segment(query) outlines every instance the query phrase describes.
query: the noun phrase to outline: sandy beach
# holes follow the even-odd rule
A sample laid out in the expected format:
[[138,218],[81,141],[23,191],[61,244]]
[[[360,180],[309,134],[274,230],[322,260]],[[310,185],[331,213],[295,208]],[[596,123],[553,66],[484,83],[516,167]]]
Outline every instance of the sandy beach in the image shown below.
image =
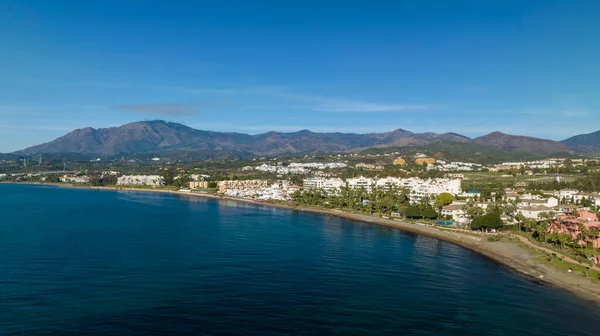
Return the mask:
[[42,185],[128,192],[143,192],[172,194],[187,197],[200,197],[249,203],[264,206],[268,206],[289,209],[295,211],[308,212],[335,216],[347,219],[391,227],[432,237],[458,245],[473,251],[525,276],[530,280],[564,289],[584,299],[600,304],[600,285],[592,283],[590,279],[584,278],[575,274],[558,270],[551,266],[539,263],[534,258],[542,253],[530,247],[526,247],[510,239],[509,235],[503,234],[505,238],[500,241],[491,242],[486,239],[491,235],[478,234],[455,231],[416,223],[408,223],[397,220],[344,211],[315,208],[286,204],[266,202],[259,202],[248,199],[215,195],[206,193],[188,192],[160,189],[127,188],[107,187],[84,187],[59,184],[37,183]]

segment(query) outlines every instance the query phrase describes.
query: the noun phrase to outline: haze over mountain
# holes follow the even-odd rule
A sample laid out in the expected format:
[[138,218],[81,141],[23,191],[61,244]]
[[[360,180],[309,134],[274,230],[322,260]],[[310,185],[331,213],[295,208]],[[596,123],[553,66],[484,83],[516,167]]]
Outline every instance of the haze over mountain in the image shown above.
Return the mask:
[[519,151],[529,153],[535,153],[544,155],[563,152],[568,152],[569,148],[565,145],[557,141],[535,138],[526,136],[512,135],[505,134],[501,132],[496,131],[480,137],[473,139],[473,142],[479,144],[497,148],[509,151]]
[[[569,151],[568,142],[577,143],[569,139],[566,144],[560,142],[523,136],[518,136],[495,132],[473,139],[454,133],[435,134],[430,132],[422,133],[415,133],[401,129],[383,133],[356,134],[352,133],[317,133],[306,130],[288,133],[270,132],[253,135],[229,132],[218,132],[199,130],[177,123],[156,120],[129,123],[121,126],[101,129],[88,128],[78,129],[52,141],[15,152],[14,154],[24,155],[69,153],[104,156],[152,153],[201,152],[206,154],[225,151],[250,156],[270,156],[316,152],[337,152],[382,147],[420,146],[439,141],[451,141],[457,143],[473,143],[510,152],[520,152],[547,155]],[[588,143],[593,144],[595,138],[585,138]]]
[[586,134],[577,135],[562,141],[561,142],[571,148],[584,152],[600,152],[600,130],[595,132]]

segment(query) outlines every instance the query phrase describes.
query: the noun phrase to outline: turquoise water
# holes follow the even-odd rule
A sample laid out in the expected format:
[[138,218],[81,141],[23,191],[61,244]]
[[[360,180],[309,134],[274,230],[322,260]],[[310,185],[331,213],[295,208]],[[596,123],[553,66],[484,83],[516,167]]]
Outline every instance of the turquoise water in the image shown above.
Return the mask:
[[144,193],[66,189],[20,185],[0,185],[0,335],[284,335],[288,334],[313,335],[600,335],[600,309],[564,292],[529,281],[474,253],[450,243],[393,229],[326,216],[228,201],[219,201],[193,197]]

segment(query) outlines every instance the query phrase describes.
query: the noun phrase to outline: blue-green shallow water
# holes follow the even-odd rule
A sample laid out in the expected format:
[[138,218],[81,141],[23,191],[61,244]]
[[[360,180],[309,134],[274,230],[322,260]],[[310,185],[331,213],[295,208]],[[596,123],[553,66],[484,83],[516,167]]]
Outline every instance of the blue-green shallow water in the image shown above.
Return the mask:
[[476,254],[449,243],[392,229],[337,218],[228,201],[218,201],[192,197],[142,193],[65,189],[35,186],[0,185],[0,335],[228,335],[237,334],[260,335],[409,335],[600,335],[600,309],[559,290],[531,282]]

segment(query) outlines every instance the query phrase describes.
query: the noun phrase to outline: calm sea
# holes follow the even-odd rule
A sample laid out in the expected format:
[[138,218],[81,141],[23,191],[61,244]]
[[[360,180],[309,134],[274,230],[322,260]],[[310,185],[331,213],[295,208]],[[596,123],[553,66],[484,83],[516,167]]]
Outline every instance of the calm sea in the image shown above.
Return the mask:
[[144,193],[66,189],[37,186],[0,185],[0,335],[331,335],[600,335],[600,309],[561,291],[529,281],[474,253],[450,243],[393,229],[326,216],[228,201],[219,201],[193,197]]

